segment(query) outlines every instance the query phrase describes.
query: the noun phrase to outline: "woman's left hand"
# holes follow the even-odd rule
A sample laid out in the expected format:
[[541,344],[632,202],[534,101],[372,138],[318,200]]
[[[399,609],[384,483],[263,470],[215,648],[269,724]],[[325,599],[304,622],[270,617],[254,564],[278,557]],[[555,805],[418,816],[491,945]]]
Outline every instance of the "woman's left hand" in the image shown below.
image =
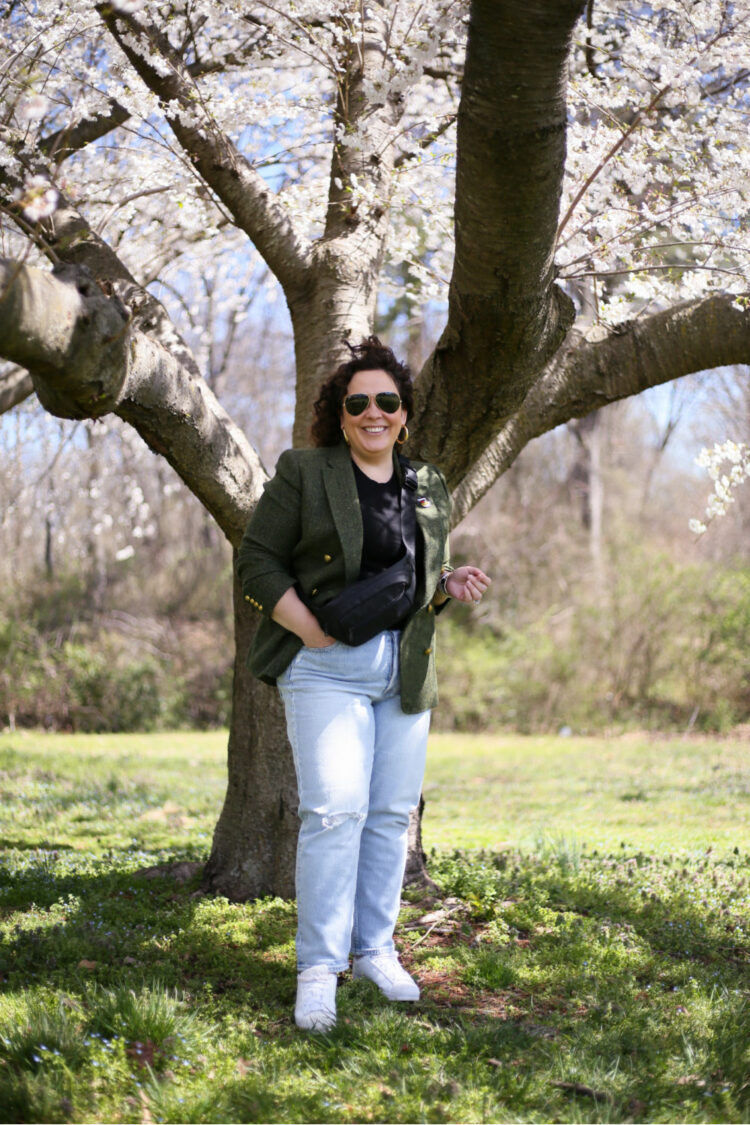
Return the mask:
[[479,569],[472,566],[461,566],[450,573],[445,583],[446,592],[453,598],[464,603],[479,603],[490,583],[490,578]]

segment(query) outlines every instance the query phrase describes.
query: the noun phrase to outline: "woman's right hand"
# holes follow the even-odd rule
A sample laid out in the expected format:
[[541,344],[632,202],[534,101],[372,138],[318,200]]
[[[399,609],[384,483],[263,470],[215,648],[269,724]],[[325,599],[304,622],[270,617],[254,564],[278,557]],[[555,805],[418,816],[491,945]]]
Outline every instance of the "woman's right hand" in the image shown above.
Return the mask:
[[293,588],[289,588],[278,601],[272,612],[271,617],[285,628],[299,636],[306,648],[327,648],[336,642],[325,633],[311,610],[303,603]]
[[309,648],[316,649],[329,647],[335,643],[335,639],[324,633],[318,624],[317,631],[311,630],[309,635],[305,636],[300,634],[304,647]]

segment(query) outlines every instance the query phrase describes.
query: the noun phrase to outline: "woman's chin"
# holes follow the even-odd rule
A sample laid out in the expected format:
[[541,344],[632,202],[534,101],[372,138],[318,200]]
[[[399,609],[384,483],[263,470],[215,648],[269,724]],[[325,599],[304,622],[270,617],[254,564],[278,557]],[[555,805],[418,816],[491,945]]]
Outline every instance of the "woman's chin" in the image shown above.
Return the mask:
[[354,447],[356,452],[358,447],[363,454],[376,454],[388,452],[393,448],[394,440],[386,431],[381,434],[375,435],[364,435]]

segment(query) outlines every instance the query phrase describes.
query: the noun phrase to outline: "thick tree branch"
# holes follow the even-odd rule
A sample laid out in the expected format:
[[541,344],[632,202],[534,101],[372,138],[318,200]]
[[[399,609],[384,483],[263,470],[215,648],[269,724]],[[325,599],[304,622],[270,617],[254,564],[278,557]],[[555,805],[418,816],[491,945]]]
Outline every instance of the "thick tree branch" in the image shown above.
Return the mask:
[[448,326],[421,375],[415,414],[419,456],[442,463],[453,482],[462,478],[508,418],[518,409],[528,389],[559,347],[573,319],[572,302],[555,286],[553,258],[565,159],[567,62],[572,29],[583,7],[583,0],[530,0],[521,6],[513,0],[472,0],[465,74],[458,118],[458,158],[456,188],[456,255],[450,292]]
[[[355,37],[349,26],[337,60],[338,86],[334,113],[335,137],[332,151],[327,213],[324,239],[329,241],[343,237],[361,245],[362,235],[370,236],[371,245],[365,249],[380,253],[386,232],[390,177],[394,166],[393,131],[401,115],[401,106],[391,97],[384,106],[372,107],[364,90],[364,81],[383,79],[384,57],[383,39],[388,33],[377,13],[371,11],[363,28],[361,40]],[[352,177],[366,184],[378,202],[375,207],[364,208],[352,195]],[[343,143],[342,134],[353,134],[359,138],[355,146]]]
[[126,122],[130,116],[129,111],[112,99],[108,113],[99,114],[92,118],[79,121],[76,125],[58,130],[39,141],[39,151],[56,165],[80,150],[111,132]]
[[[148,333],[171,351],[178,362],[197,377],[200,371],[191,350],[176,331],[163,305],[137,282],[115,252],[90,226],[85,218],[63,193],[59,191],[56,209],[50,218],[35,226],[36,242],[40,250],[55,264],[85,267],[105,288],[120,284],[120,295],[131,310],[136,327]],[[0,195],[4,195],[8,212],[22,217],[13,199],[13,190],[22,189],[22,181],[0,165]],[[55,182],[55,171],[36,156],[28,153],[18,145],[17,152],[21,163],[30,174],[44,176],[51,184]]]
[[25,370],[12,370],[5,375],[0,377],[0,416],[32,395],[34,389],[31,378]]
[[128,311],[119,299],[107,297],[84,269],[68,267],[63,277],[0,259],[0,354],[28,369],[43,407],[60,418],[96,418],[112,411],[135,427],[152,450],[164,456],[216,520],[231,542],[237,546],[266,475],[254,450],[202,379],[190,376],[166,348],[132,327]]
[[[385,104],[374,106],[366,93],[366,82],[388,81],[384,43],[387,38],[383,6],[369,10],[359,35],[340,17],[347,34],[342,37],[336,62],[337,90],[326,221],[323,237],[313,245],[310,284],[300,299],[290,298],[289,305],[295,331],[297,374],[294,444],[308,444],[312,406],[322,380],[348,356],[344,342],[347,338],[360,339],[372,330],[386,240],[388,234],[395,138],[403,109],[403,97],[386,94]],[[356,144],[344,143],[356,137]]]
[[[287,212],[276,199],[266,183],[217,124],[201,107],[198,92],[187,69],[172,49],[167,39],[152,26],[146,26],[135,17],[125,15],[108,4],[99,4],[97,8],[102,19],[144,83],[167,105],[180,107],[166,112],[167,120],[176,138],[199,174],[227,208],[236,223],[250,238],[287,293],[302,289],[307,285],[310,248],[297,233]],[[157,68],[151,61],[157,54],[162,65]],[[164,62],[169,64],[168,74],[163,74]]]
[[454,492],[454,523],[461,520],[532,439],[572,419],[581,417],[606,405],[689,374],[720,366],[750,363],[750,312],[736,307],[731,297],[717,296],[681,304],[646,318],[629,321],[602,339],[592,340],[573,332],[532,389],[517,413],[510,419]]
[[[107,243],[96,234],[78,210],[58,187],[58,198],[55,211],[51,217],[34,227],[36,245],[51,261],[85,266],[101,280],[122,280],[134,283],[134,278]],[[39,175],[55,186],[57,179],[57,170],[47,161],[40,159],[38,152],[28,150],[18,136],[9,129],[0,127],[0,138],[11,147],[25,173],[31,176]],[[14,192],[23,192],[23,180],[6,165],[0,165],[0,197],[4,197],[7,211],[23,219],[22,212],[14,200]]]

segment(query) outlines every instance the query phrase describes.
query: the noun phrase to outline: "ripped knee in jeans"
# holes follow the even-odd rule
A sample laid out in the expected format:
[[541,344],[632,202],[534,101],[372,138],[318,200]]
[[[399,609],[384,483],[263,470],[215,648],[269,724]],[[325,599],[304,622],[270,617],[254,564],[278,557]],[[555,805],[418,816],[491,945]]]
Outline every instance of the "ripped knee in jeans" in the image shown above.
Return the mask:
[[350,819],[355,820],[358,824],[365,820],[367,814],[359,812],[337,812],[321,815],[321,821],[322,827],[326,829],[335,828]]
[[353,821],[357,825],[361,824],[366,818],[367,813],[360,810],[354,811],[327,811],[323,809],[310,809],[304,814],[303,819],[309,823],[311,820],[318,819],[321,826],[324,830],[334,829],[349,821]]

